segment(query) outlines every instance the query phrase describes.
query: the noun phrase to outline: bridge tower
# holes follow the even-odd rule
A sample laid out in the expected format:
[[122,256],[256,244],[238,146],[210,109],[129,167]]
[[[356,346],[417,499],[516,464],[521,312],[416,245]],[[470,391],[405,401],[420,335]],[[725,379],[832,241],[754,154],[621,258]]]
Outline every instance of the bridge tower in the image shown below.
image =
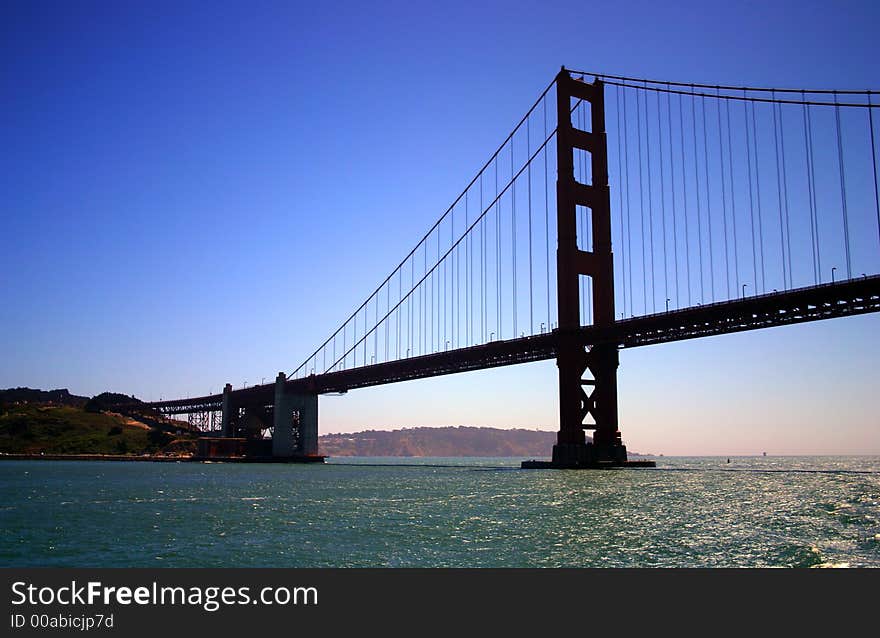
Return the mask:
[[[608,462],[624,464],[627,458],[618,428],[617,385],[618,352],[616,343],[605,343],[585,347],[578,336],[581,324],[579,288],[580,276],[589,276],[592,280],[593,319],[596,326],[611,326],[615,320],[611,219],[604,100],[604,83],[597,78],[592,84],[574,78],[563,68],[557,77],[557,230],[558,234],[557,265],[558,339],[557,362],[559,378],[560,425],[551,463],[555,467],[589,467]],[[592,184],[582,184],[574,178],[574,156],[575,148],[591,154]],[[578,248],[577,210],[580,205],[588,210],[593,242],[585,251]],[[590,107],[591,131],[582,131],[572,125],[572,99],[585,101]],[[588,428],[594,430],[593,444],[586,443],[585,432]]]

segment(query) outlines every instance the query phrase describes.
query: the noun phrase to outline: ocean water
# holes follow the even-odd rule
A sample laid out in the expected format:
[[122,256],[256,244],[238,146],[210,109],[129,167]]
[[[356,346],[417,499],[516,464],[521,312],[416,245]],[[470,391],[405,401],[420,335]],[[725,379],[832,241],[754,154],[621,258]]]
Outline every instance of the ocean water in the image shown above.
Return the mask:
[[332,459],[325,465],[0,461],[0,566],[171,567],[285,566],[290,567],[846,567],[880,567],[880,457],[739,457],[657,458],[658,468],[596,471],[519,470],[519,459]]

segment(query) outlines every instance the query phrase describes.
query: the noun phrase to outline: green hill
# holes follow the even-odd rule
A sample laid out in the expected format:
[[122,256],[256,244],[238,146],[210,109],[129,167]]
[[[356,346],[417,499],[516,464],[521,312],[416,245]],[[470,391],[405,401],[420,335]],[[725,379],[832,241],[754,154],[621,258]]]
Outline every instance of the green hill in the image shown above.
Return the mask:
[[125,454],[129,455],[183,453],[194,451],[195,438],[188,434],[177,436],[115,414],[86,412],[82,407],[29,403],[6,405],[0,412],[0,452],[19,454]]

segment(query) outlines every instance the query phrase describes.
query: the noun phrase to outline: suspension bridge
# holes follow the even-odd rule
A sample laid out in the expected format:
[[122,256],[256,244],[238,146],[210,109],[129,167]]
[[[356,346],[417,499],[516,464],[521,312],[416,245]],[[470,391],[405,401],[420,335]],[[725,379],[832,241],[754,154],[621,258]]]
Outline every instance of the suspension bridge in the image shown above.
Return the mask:
[[629,464],[618,424],[617,374],[619,349],[880,311],[880,208],[874,116],[878,91],[739,87],[659,81],[562,69],[449,207],[383,281],[298,367],[278,375],[274,383],[234,389],[228,383],[222,393],[146,404],[167,415],[188,415],[191,426],[250,446],[253,457],[306,460],[318,458],[318,395],[397,382],[549,359],[558,361],[559,428],[551,462],[526,462],[523,466],[579,468]]

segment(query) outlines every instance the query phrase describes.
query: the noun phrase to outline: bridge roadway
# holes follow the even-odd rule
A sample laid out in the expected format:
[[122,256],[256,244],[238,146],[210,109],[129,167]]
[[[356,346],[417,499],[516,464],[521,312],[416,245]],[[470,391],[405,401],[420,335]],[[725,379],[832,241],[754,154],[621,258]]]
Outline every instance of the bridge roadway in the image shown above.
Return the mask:
[[[880,275],[876,275],[721,302],[620,320],[608,327],[586,326],[579,329],[576,337],[584,346],[612,342],[623,348],[628,348],[880,311]],[[494,341],[485,344],[289,380],[287,384],[291,391],[320,394],[345,392],[352,389],[556,358],[559,335],[557,330],[543,334],[507,340]],[[180,414],[221,410],[223,394],[147,403],[151,407],[160,409],[166,414]],[[232,391],[232,398],[237,405],[269,405],[274,402],[275,382]]]

